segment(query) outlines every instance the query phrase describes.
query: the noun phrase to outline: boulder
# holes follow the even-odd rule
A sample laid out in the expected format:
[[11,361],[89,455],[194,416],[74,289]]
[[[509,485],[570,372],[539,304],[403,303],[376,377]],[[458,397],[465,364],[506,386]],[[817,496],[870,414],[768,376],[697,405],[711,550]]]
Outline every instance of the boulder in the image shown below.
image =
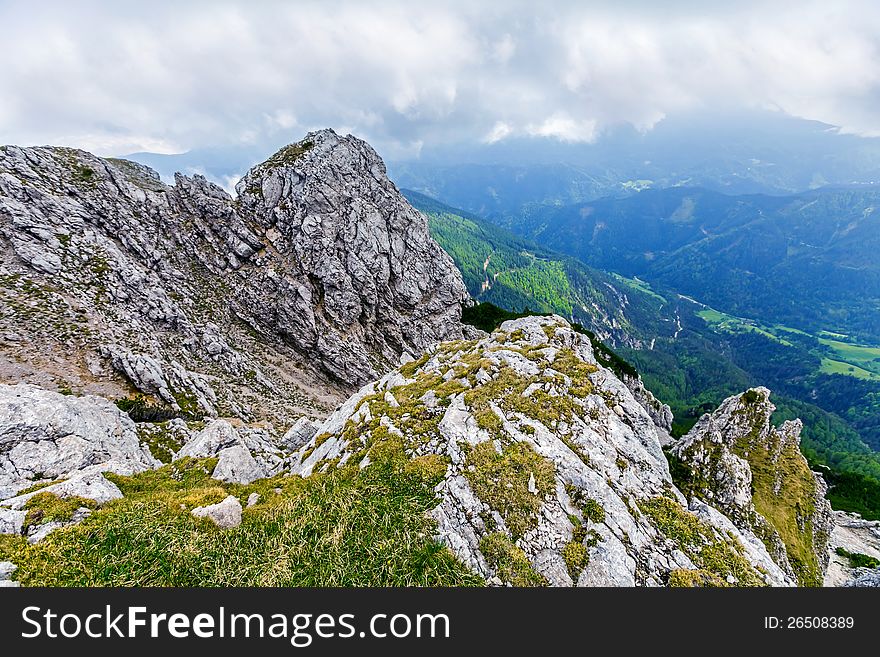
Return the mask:
[[76,397],[45,390],[29,384],[0,385],[0,499],[8,498],[35,482],[69,477],[82,470],[100,470],[129,475],[161,465],[140,442],[135,425],[129,417],[108,400],[93,396]]
[[283,436],[280,441],[281,445],[290,451],[295,451],[301,447],[317,434],[318,426],[306,417],[301,417],[293,424]]
[[281,470],[284,464],[284,460],[278,447],[272,442],[268,433],[262,429],[237,429],[226,420],[217,419],[212,421],[201,431],[193,436],[181,448],[174,457],[175,462],[185,457],[202,458],[218,457],[218,462],[212,474],[212,478],[233,483],[247,484],[257,479],[272,476]]
[[237,527],[241,522],[242,507],[240,501],[234,496],[230,495],[220,502],[212,505],[194,508],[191,512],[193,516],[201,518],[206,518],[210,520],[219,527],[225,529]]
[[236,445],[222,449],[218,454],[218,462],[212,474],[213,478],[224,482],[242,484],[248,484],[258,479],[265,477],[265,473],[259,466],[247,448],[242,445]]

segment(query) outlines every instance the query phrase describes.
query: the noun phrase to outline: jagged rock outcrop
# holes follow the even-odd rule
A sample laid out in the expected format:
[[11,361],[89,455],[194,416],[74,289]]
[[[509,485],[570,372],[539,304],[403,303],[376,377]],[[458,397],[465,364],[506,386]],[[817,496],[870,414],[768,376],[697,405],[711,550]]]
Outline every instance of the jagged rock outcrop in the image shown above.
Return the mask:
[[254,168],[239,182],[237,199],[200,176],[177,176],[173,186],[164,185],[154,172],[140,165],[64,148],[0,148],[0,382],[28,381],[46,388],[121,397],[138,391],[185,414],[268,419],[285,428],[301,416],[325,413],[352,390],[439,340],[461,338],[460,308],[467,295],[455,265],[428,235],[426,220],[407,203],[387,177],[382,161],[364,141],[328,130],[312,133]]
[[33,485],[90,471],[111,471],[120,474],[130,474],[155,467],[160,464],[141,443],[134,422],[110,402],[95,396],[76,397],[43,390],[33,385],[21,384],[13,386],[0,384],[0,499],[9,498],[17,492]]
[[716,412],[703,416],[688,434],[670,449],[678,466],[672,471],[683,493],[719,509],[742,530],[752,532],[762,539],[777,564],[804,585],[819,586],[828,564],[828,543],[833,524],[830,506],[825,497],[827,488],[821,476],[812,472],[800,451],[801,421],[786,421],[779,428],[771,426],[771,416],[776,407],[769,400],[770,391],[765,388],[756,388],[725,400]]
[[430,237],[425,217],[413,209],[388,179],[383,162],[367,143],[352,137],[343,138],[328,130],[309,134],[301,143],[286,147],[243,177],[236,187],[243,212],[250,211],[266,233],[268,245],[260,271],[243,282],[270,303],[242,308],[298,343],[301,349],[317,358],[323,367],[344,381],[363,383],[398,362],[402,354],[417,355],[440,340],[461,338],[460,307],[469,295],[451,259]]
[[622,381],[596,361],[590,340],[558,316],[509,320],[490,336],[478,340],[449,342],[362,388],[326,420],[314,438],[292,457],[291,473],[304,475],[334,467],[370,467],[380,459],[397,458],[435,484],[439,504],[433,511],[439,537],[464,563],[491,582],[525,585],[696,585],[791,585],[793,580],[775,563],[760,540],[707,505],[696,504],[693,511],[673,483],[660,440],[660,429]]
[[238,430],[225,420],[218,419],[210,422],[202,430],[191,437],[174,456],[175,461],[185,457],[198,458],[208,458],[217,457],[218,461],[212,473],[212,478],[232,483],[247,484],[259,479],[269,477],[278,473],[284,465],[283,453],[280,447],[274,444],[264,430],[243,428]]
[[673,414],[669,405],[665,404],[655,397],[651,391],[646,388],[640,377],[636,377],[624,375],[622,379],[633,395],[636,400],[646,411],[660,431],[661,444],[665,447],[673,442],[671,434],[673,422]]

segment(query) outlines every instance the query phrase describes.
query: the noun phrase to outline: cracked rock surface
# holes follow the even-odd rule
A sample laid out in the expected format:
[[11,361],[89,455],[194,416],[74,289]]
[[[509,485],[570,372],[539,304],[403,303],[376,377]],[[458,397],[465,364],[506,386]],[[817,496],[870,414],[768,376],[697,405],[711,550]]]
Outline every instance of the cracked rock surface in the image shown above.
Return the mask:
[[33,385],[21,384],[12,386],[0,384],[0,499],[10,498],[17,492],[34,484],[68,477],[85,469],[111,471],[120,474],[132,474],[160,465],[147,448],[140,443],[134,422],[110,401],[94,396],[75,397],[41,389]]
[[[442,464],[444,474],[435,489],[440,503],[431,513],[438,523],[438,537],[466,564],[491,582],[525,585],[546,584],[566,586],[660,585],[708,580],[721,585],[791,585],[794,581],[772,559],[762,541],[708,505],[691,507],[673,483],[661,443],[662,430],[624,383],[596,361],[590,340],[558,316],[509,320],[491,335],[478,340],[449,342],[359,390],[325,421],[314,438],[291,458],[292,473],[304,475],[351,463],[366,468],[376,451],[399,442],[412,463]],[[706,558],[713,551],[725,556],[717,561]]]
[[0,146],[0,382],[26,381],[47,388],[121,398],[138,391],[156,402],[190,415],[233,416],[246,420],[267,419],[286,429],[301,415],[323,415],[352,390],[440,340],[461,338],[460,309],[468,294],[453,263],[428,234],[427,220],[410,206],[387,177],[383,162],[368,143],[324,129],[314,132],[253,168],[237,185],[237,198],[199,176],[176,176],[174,185],[165,185],[150,168],[125,160],[99,158],[84,151],[55,147]]

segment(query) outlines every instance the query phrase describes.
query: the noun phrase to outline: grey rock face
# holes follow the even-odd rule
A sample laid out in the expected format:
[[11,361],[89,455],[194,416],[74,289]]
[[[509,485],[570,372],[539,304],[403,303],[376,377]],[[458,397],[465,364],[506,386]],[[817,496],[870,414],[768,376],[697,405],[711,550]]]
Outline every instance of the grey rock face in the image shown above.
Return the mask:
[[218,419],[210,422],[204,429],[193,436],[181,448],[174,457],[175,461],[185,457],[202,458],[218,457],[218,462],[212,474],[212,478],[232,483],[246,484],[258,479],[272,476],[280,470],[284,463],[283,453],[270,439],[267,433],[261,430],[249,429],[236,429],[226,420]]
[[0,534],[8,534],[17,535],[21,534],[23,526],[27,513],[26,511],[0,507]]
[[672,443],[671,431],[674,417],[670,407],[659,400],[644,385],[641,379],[624,375],[623,380],[632,393],[634,397],[645,410],[658,428],[662,429],[661,438],[661,443],[665,446]]
[[221,450],[241,444],[241,439],[236,429],[227,420],[219,419],[210,422],[199,432],[183,445],[173,460],[178,460],[185,457],[200,458],[207,458],[217,456]]
[[129,394],[131,387],[185,413],[267,419],[287,427],[300,415],[326,412],[358,386],[437,341],[461,337],[460,308],[468,295],[454,264],[429,236],[425,217],[412,209],[387,177],[383,163],[366,142],[327,130],[310,134],[253,169],[240,182],[236,199],[201,177],[177,176],[173,186],[164,185],[147,167],[65,148],[0,147],[0,335],[15,334],[15,341],[0,343],[0,381],[28,380],[46,387],[69,387],[113,397]]
[[846,582],[843,586],[850,587],[880,587],[880,568],[871,569],[863,568],[855,569],[853,578]]
[[212,474],[214,479],[231,483],[247,484],[266,476],[263,470],[257,463],[247,448],[241,444],[221,450],[218,454],[218,462]]
[[812,472],[800,451],[801,421],[786,421],[779,429],[772,426],[770,420],[775,407],[769,400],[770,391],[765,388],[756,388],[726,399],[715,413],[704,415],[687,435],[673,445],[672,454],[682,462],[687,475],[681,485],[685,493],[720,510],[741,530],[752,532],[761,538],[777,564],[803,584],[820,585],[828,563],[828,543],[833,524],[830,505],[825,498],[827,488],[820,475]]
[[[244,282],[251,291],[269,297],[270,303],[240,310],[258,315],[343,382],[362,383],[397,364],[402,354],[419,354],[436,341],[461,338],[460,310],[468,295],[455,265],[430,236],[425,218],[411,207],[387,178],[384,164],[370,146],[363,141],[327,130],[308,134],[301,143],[284,148],[267,161],[251,170],[236,186],[242,207],[252,212],[272,246],[264,256],[267,265]],[[284,278],[271,274],[273,268],[287,273]]]
[[0,384],[0,499],[7,498],[36,482],[62,478],[86,469],[110,471],[128,475],[160,465],[139,441],[135,426],[131,419],[107,400],[92,396],[79,397],[62,395],[25,384],[12,386]]
[[438,538],[464,563],[491,582],[511,576],[501,565],[505,554],[527,565],[532,574],[520,575],[519,583],[544,581],[552,585],[663,585],[676,573],[703,569],[699,546],[679,544],[664,532],[658,508],[670,507],[669,514],[697,524],[705,540],[724,546],[746,563],[752,584],[789,585],[793,582],[771,558],[762,542],[712,508],[690,510],[671,480],[668,464],[661,447],[661,430],[625,384],[596,361],[589,338],[574,331],[562,317],[527,317],[505,323],[494,333],[478,340],[445,342],[417,362],[405,365],[357,391],[325,421],[314,438],[291,458],[291,473],[305,475],[350,462],[369,468],[375,459],[374,445],[390,438],[401,441],[408,457],[446,464],[435,490],[440,503],[430,513],[436,521]]
[[196,507],[191,512],[193,516],[208,519],[222,529],[227,529],[237,527],[241,522],[242,507],[240,501],[235,497],[230,495],[220,502],[215,504],[203,507]]

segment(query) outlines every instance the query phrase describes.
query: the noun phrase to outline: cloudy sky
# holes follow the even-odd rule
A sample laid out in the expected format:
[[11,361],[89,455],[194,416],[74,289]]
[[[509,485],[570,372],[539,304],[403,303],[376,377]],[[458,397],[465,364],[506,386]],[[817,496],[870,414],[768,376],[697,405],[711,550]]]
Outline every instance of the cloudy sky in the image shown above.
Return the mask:
[[368,138],[393,157],[417,153],[421,145],[472,140],[493,141],[519,135],[539,135],[567,141],[591,141],[610,125],[626,121],[643,130],[678,112],[736,107],[770,108],[836,125],[856,134],[880,136],[880,6],[875,2],[739,2],[728,8],[706,9],[701,2],[540,3],[494,2],[333,2],[223,2],[61,2],[0,0],[4,57],[0,71],[0,143],[75,145],[105,155],[144,150],[172,153],[205,146],[278,143],[296,140],[308,129],[329,126]]

